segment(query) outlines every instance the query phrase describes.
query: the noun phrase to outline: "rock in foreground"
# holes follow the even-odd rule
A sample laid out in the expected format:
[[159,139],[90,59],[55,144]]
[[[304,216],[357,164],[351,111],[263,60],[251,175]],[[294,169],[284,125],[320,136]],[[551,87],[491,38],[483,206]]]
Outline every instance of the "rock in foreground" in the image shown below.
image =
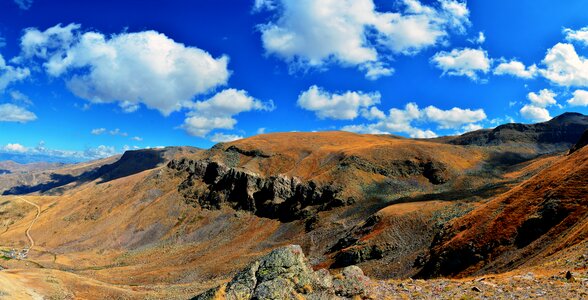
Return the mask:
[[313,271],[305,257],[300,246],[292,245],[274,250],[259,260],[254,262],[239,273],[228,283],[208,291],[193,298],[197,300],[220,299],[232,300],[237,299],[330,299],[361,298],[366,296],[368,286],[370,282],[369,278],[365,276],[359,267],[353,266],[345,268],[341,274],[333,276],[326,270]]

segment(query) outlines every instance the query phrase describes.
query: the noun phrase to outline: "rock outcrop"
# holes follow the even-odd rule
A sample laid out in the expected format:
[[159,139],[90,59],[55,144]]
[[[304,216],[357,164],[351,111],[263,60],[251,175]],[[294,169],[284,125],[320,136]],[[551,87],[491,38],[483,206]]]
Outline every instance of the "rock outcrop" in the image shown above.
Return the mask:
[[199,160],[180,159],[170,161],[167,167],[183,174],[187,178],[177,187],[188,203],[210,209],[219,208],[224,204],[236,209],[250,211],[261,217],[276,219],[286,222],[310,217],[318,211],[326,210],[345,205],[354,201],[350,198],[346,199],[339,197],[339,189],[331,185],[320,185],[312,181],[304,182],[294,177],[280,175],[265,177],[241,168],[232,168],[218,162]]
[[240,272],[228,283],[212,289],[193,298],[199,300],[225,299],[229,300],[244,299],[345,299],[349,298],[360,299],[367,296],[370,283],[369,278],[365,276],[359,267],[351,266],[346,268],[339,274],[333,276],[325,269],[313,271],[304,255],[300,246],[292,245],[274,250],[259,260],[254,262]]

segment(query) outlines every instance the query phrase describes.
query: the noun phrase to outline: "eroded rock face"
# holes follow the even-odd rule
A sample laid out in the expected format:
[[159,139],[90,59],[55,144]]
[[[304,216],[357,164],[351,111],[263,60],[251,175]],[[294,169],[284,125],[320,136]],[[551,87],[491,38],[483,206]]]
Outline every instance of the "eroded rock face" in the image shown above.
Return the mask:
[[340,190],[336,187],[328,185],[321,186],[312,181],[303,182],[296,178],[281,175],[268,177],[263,177],[258,174],[243,169],[231,168],[217,162],[199,161],[182,159],[171,161],[167,167],[180,172],[185,172],[186,179],[179,185],[179,191],[185,196],[186,202],[206,208],[220,208],[224,203],[236,209],[250,211],[259,216],[287,221],[306,218],[314,215],[317,211],[326,210],[353,202],[353,199],[343,199],[338,195]]
[[345,268],[342,273],[332,277],[329,272],[323,269],[315,272],[308,264],[300,246],[290,245],[273,251],[259,260],[254,262],[239,273],[228,283],[208,291],[193,298],[197,300],[220,299],[232,300],[237,299],[342,299],[356,297],[362,298],[367,295],[370,282],[369,278],[365,276],[360,268],[353,266]]

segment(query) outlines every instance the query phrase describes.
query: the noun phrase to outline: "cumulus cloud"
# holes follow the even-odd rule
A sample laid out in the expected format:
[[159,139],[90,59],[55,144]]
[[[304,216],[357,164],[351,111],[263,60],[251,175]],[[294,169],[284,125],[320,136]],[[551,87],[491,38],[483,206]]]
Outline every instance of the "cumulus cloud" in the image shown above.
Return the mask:
[[527,97],[530,103],[523,106],[520,110],[521,116],[526,119],[535,122],[541,122],[550,120],[551,118],[550,114],[547,107],[552,106],[557,104],[555,97],[558,95],[552,91],[547,89],[543,89],[538,93],[530,92]]
[[579,55],[572,44],[558,43],[555,46],[548,50],[543,62],[547,69],[540,70],[542,75],[554,84],[567,87],[573,86],[582,87],[588,87],[588,59]]
[[10,143],[6,145],[1,149],[7,152],[12,152],[23,153],[27,151],[28,151],[28,149],[22,145],[17,143]]
[[25,123],[36,120],[37,116],[32,112],[23,107],[12,104],[0,104],[0,122],[14,122]]
[[7,64],[3,56],[0,54],[0,93],[4,91],[11,83],[21,81],[25,79],[30,76],[30,69],[22,67],[17,67]]
[[486,119],[486,115],[484,110],[480,109],[475,110],[467,109],[463,109],[455,107],[451,109],[447,110],[443,110],[433,106],[428,106],[423,110],[425,117],[426,115],[427,120],[438,124],[440,129],[457,128],[463,125],[477,122]]
[[315,85],[310,87],[308,90],[303,92],[299,95],[297,103],[301,108],[315,112],[316,116],[322,119],[349,120],[355,119],[359,114],[361,109],[365,109],[379,103],[381,97],[379,93],[367,93],[350,91],[340,94],[331,93],[320,88]]
[[555,98],[557,94],[550,90],[546,89],[542,89],[538,94],[533,92],[530,92],[527,97],[531,102],[532,105],[539,107],[546,107],[557,104],[557,102]]
[[215,133],[210,139],[211,141],[216,143],[225,142],[229,142],[241,139],[243,139],[243,136],[231,134]]
[[568,104],[572,106],[588,106],[588,91],[584,90],[577,90],[573,92],[573,97],[567,101]]
[[462,49],[454,49],[450,52],[444,51],[438,52],[431,58],[431,62],[438,68],[442,70],[444,75],[446,74],[452,76],[465,76],[473,80],[478,80],[480,72],[484,74],[489,72],[491,65],[491,61],[486,51],[479,49],[464,48]]
[[434,124],[440,129],[459,129],[466,130],[480,127],[475,123],[486,119],[486,115],[482,109],[474,110],[457,108],[453,108],[448,110],[443,110],[433,106],[429,106],[421,110],[417,104],[412,102],[405,105],[404,109],[391,108],[385,118],[378,118],[377,122],[369,124],[352,125],[344,126],[342,130],[354,132],[376,134],[389,133],[402,133],[414,138],[430,138],[438,136],[435,132],[429,129],[421,129],[416,127],[413,123],[424,123],[426,122]]
[[493,73],[496,75],[509,75],[521,78],[528,79],[534,78],[538,72],[538,67],[534,64],[528,67],[527,67],[522,63],[516,60],[512,60],[510,61],[503,61],[494,69]]
[[188,114],[182,126],[188,133],[194,136],[203,137],[215,129],[233,129],[237,121],[234,116],[244,112],[256,110],[261,111],[273,111],[275,107],[272,101],[267,102],[263,102],[252,97],[244,90],[226,89],[216,94],[208,100],[194,102],[191,106],[191,110]]
[[161,33],[150,31],[131,33],[124,33],[108,36],[98,32],[82,32],[76,23],[63,26],[59,24],[44,31],[33,28],[27,29],[21,39],[22,59],[39,59],[48,74],[55,77],[62,76],[66,78],[68,88],[79,97],[95,103],[117,102],[124,111],[131,112],[143,104],[166,115],[178,110],[190,103],[195,96],[209,92],[215,88],[226,84],[230,74],[227,68],[228,60],[226,56],[215,58],[204,50],[178,43]]
[[141,142],[139,141],[143,141],[143,138],[138,136],[133,136],[135,137],[131,137],[131,140],[137,141]]
[[260,26],[262,44],[267,53],[278,57],[296,66],[321,68],[330,63],[334,63],[344,66],[358,67],[365,71],[367,79],[374,79],[392,74],[392,68],[386,66],[388,54],[398,54],[411,55],[444,42],[451,32],[464,33],[469,23],[469,11],[464,2],[453,0],[439,0],[433,5],[425,5],[417,0],[404,0],[397,12],[385,12],[377,11],[373,0],[256,0],[254,10],[268,9],[275,13],[275,19]]
[[542,122],[547,121],[551,119],[549,112],[546,108],[536,106],[529,104],[527,104],[521,108],[520,112],[523,118],[536,122]]
[[573,30],[569,28],[565,28],[563,31],[565,35],[566,40],[572,42],[577,42],[584,45],[584,46],[588,46],[588,27],[584,27],[577,30]]

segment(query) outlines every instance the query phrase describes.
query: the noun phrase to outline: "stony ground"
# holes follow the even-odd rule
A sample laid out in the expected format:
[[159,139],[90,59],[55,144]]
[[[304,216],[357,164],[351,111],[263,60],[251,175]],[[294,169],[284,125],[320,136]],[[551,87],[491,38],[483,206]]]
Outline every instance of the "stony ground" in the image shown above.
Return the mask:
[[373,286],[370,297],[374,299],[588,299],[588,274],[585,270],[581,272],[572,272],[573,279],[566,279],[566,271],[552,276],[538,275],[530,271],[526,274],[514,275],[502,274],[495,277],[491,276],[472,279],[458,280],[437,279],[433,280],[405,280],[381,282]]

